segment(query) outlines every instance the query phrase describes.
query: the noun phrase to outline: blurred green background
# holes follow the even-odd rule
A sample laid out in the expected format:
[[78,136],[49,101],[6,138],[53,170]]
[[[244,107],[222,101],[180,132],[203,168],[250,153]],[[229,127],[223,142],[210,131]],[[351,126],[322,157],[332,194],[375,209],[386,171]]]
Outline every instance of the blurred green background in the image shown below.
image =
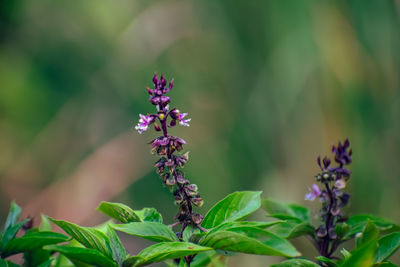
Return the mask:
[[[156,134],[147,132],[141,136],[133,130],[140,113],[154,112],[145,88],[150,85],[154,71],[175,79],[175,88],[170,94],[173,104],[192,117],[191,128],[174,128],[172,133],[186,139],[191,158],[185,169],[191,181],[198,184],[205,203],[203,211],[234,190],[263,190],[263,196],[310,205],[317,215],[318,203],[305,203],[304,197],[318,169],[316,157],[330,153],[330,145],[349,137],[353,151],[352,178],[348,190],[353,194],[349,213],[374,213],[400,222],[400,163],[400,2],[387,0],[315,1],[233,1],[128,0],[42,1],[2,0],[0,4],[0,219],[4,222],[10,201],[14,199],[25,208],[25,215],[39,216],[40,212],[85,225],[93,225],[106,219],[94,210],[101,200],[121,201],[135,208],[154,206],[163,214],[166,222],[171,222],[176,209],[170,194],[161,184],[151,165],[157,158],[150,154],[149,142]],[[229,266],[265,266],[280,259],[270,257],[236,256]],[[144,245],[140,239],[123,237],[132,254]],[[301,250],[308,256],[316,252],[305,242],[298,240]],[[258,219],[264,219],[264,212],[259,212]]]

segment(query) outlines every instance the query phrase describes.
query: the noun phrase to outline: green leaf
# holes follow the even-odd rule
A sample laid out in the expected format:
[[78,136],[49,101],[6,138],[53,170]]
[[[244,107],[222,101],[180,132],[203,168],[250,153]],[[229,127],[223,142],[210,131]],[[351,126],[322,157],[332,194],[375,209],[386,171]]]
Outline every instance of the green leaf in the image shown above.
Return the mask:
[[247,216],[255,211],[259,208],[261,204],[261,200],[260,198],[261,192],[244,191],[242,192],[236,192],[229,195],[220,201],[211,208],[206,215],[202,223],[202,226],[209,229],[219,225],[226,222],[238,220],[243,218]]
[[369,220],[368,220],[361,235],[357,241],[357,247],[362,246],[362,245],[372,241],[373,240],[377,240],[379,236],[379,228],[373,223]]
[[[219,231],[205,236],[200,242],[201,245],[227,251],[239,252],[251,254],[266,255],[278,256],[293,257],[300,256],[300,253],[287,241],[273,234],[261,229],[257,229],[263,232],[263,238],[265,239],[263,242],[244,234],[231,231]],[[253,236],[260,237],[260,232],[255,233],[256,228],[250,228],[248,234],[251,230]]]
[[23,267],[10,261],[7,261],[0,258],[0,267]]
[[97,210],[102,212],[110,217],[115,219],[123,223],[135,222],[139,222],[142,221],[140,217],[129,207],[125,205],[120,203],[108,202],[100,202],[102,203],[98,206]]
[[209,251],[202,253],[196,255],[194,259],[191,263],[190,267],[202,267],[207,266],[218,267],[222,267],[226,266],[226,263],[227,257],[223,256],[219,254],[216,251],[212,250],[214,251]]
[[[277,216],[282,215],[280,216],[285,215],[299,219],[302,221],[310,222],[310,212],[308,208],[299,205],[283,203],[275,200],[267,199],[263,199],[262,204],[263,209],[265,209],[271,216],[275,215]],[[279,218],[283,220],[283,217]]]
[[0,249],[1,255],[4,248],[10,240],[14,239],[16,235],[19,230],[25,223],[29,221],[29,219],[24,220],[14,225],[10,225],[5,231],[0,241]]
[[371,239],[368,243],[364,244],[360,247],[353,251],[352,250],[351,256],[346,259],[340,266],[343,267],[367,266],[372,266],[374,262],[376,247],[377,249],[377,244],[376,239]]
[[41,248],[37,248],[37,249],[26,251],[24,253],[24,266],[27,267],[36,267],[41,264],[49,260],[50,258],[50,252]]
[[375,216],[371,215],[352,215],[354,216],[350,216],[346,223],[349,227],[350,228],[346,235],[344,237],[345,241],[353,237],[358,233],[362,232],[368,220],[369,220],[377,226],[381,231],[385,232],[389,232],[396,231],[400,230],[400,226],[397,225],[389,220]]
[[17,222],[20,216],[22,210],[20,206],[17,205],[15,201],[12,201],[10,207],[10,208],[7,219],[6,221],[4,230],[6,230],[10,227],[14,226]]
[[84,227],[65,221],[49,218],[51,221],[61,228],[68,234],[75,239],[80,243],[87,248],[92,248],[97,250],[112,259],[112,253],[110,247],[110,243],[109,239],[105,234],[98,230],[93,228],[88,227]]
[[386,260],[398,250],[400,246],[400,232],[397,232],[384,236],[378,240],[378,248],[375,260],[376,264],[382,262]]
[[229,222],[221,224],[218,226],[209,231],[208,233],[212,233],[221,230],[223,230],[235,228],[248,227],[263,229],[282,223],[286,222],[284,221],[278,221],[262,222],[242,221],[232,221],[234,222]]
[[338,266],[334,260],[327,258],[323,256],[317,256],[316,259],[320,262],[325,264],[326,266],[331,267],[336,267]]
[[126,224],[111,224],[110,226],[116,230],[132,235],[144,238],[153,241],[157,242],[170,241],[179,241],[175,234],[168,226],[155,222],[133,222]]
[[123,266],[122,265],[124,261],[127,257],[127,255],[126,251],[119,238],[113,229],[108,225],[106,229],[106,234],[109,238],[114,260],[118,263],[119,266]]
[[50,267],[53,260],[54,259],[51,259],[49,260],[45,262],[44,262],[37,267]]
[[107,257],[101,253],[97,250],[90,248],[75,247],[67,246],[48,245],[43,248],[50,251],[58,252],[62,254],[71,260],[80,262],[97,266],[104,267],[118,267],[117,263],[113,260]]
[[122,223],[139,222],[148,221],[152,221],[162,223],[162,216],[158,213],[156,209],[152,208],[145,208],[141,210],[133,210],[129,207],[125,205],[120,203],[108,202],[102,202],[97,209],[110,217],[115,219]]
[[46,215],[42,214],[41,215],[41,223],[39,227],[39,230],[42,231],[51,231],[52,229],[50,221]]
[[346,260],[351,257],[352,254],[344,248],[342,248],[340,252],[343,256],[345,260]]
[[16,238],[8,242],[4,248],[2,253],[3,257],[5,257],[19,253],[36,249],[46,245],[55,244],[68,241],[69,239],[68,237],[62,234],[51,232],[32,232],[26,234],[22,237]]
[[290,242],[272,233],[259,228],[249,227],[243,226],[241,227],[229,228],[226,230],[241,234],[244,234],[249,237],[254,238],[260,241],[264,244],[285,253],[287,257],[288,256],[299,256],[300,254],[293,246]]
[[335,229],[336,234],[337,232],[338,239],[342,239],[348,232],[350,229],[350,227],[345,223],[337,223]]
[[319,265],[311,261],[303,259],[290,259],[292,260],[287,260],[283,262],[276,264],[270,266],[272,267],[319,267]]
[[182,238],[185,242],[189,242],[192,241],[191,238],[193,235],[194,234],[198,234],[200,233],[200,229],[196,227],[191,226],[193,225],[188,225],[183,232]]
[[316,232],[315,231],[314,227],[308,222],[300,222],[292,220],[288,220],[288,221],[278,224],[275,226],[271,228],[271,232],[273,232],[279,236],[286,239],[290,239],[305,235],[312,235]]
[[144,208],[140,210],[135,210],[135,213],[140,217],[142,221],[147,222],[155,222],[162,223],[163,221],[161,214],[157,212],[158,211],[154,208]]
[[54,265],[54,267],[78,267],[74,265],[73,264],[67,257],[62,254],[59,254],[56,259],[56,261]]
[[127,259],[124,263],[123,267],[138,266],[142,266],[157,262],[163,261],[169,259],[173,259],[195,254],[205,251],[213,250],[211,248],[197,245],[192,243],[180,242],[161,242],[148,247],[143,250],[136,256]]

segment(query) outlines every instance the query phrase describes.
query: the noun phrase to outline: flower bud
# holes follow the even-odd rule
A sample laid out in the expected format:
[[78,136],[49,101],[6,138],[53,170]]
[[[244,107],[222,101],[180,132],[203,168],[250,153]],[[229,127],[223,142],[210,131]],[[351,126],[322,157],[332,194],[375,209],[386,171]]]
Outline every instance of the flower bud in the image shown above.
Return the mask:
[[318,229],[317,232],[317,236],[320,238],[322,238],[326,236],[327,235],[327,231],[324,226],[321,225]]
[[184,176],[179,174],[176,176],[176,180],[178,184],[183,184],[181,185],[186,184],[187,180],[183,177]]
[[195,198],[191,198],[191,202],[196,206],[198,207],[202,207],[202,206],[204,203],[203,199],[200,197],[193,197]]
[[198,225],[201,224],[202,221],[204,217],[202,215],[195,213],[193,215],[192,213],[192,218],[191,218],[194,224]]
[[33,226],[34,219],[31,217],[29,216],[27,217],[28,221],[22,226],[23,230],[26,230],[24,231],[31,229]]
[[335,206],[331,208],[331,211],[330,211],[333,216],[337,216],[339,215],[341,211],[339,207]]
[[150,97],[149,101],[150,99],[150,101],[153,105],[157,105],[160,104],[160,100],[161,101],[159,96],[154,96],[156,97]]
[[337,236],[336,232],[334,228],[330,228],[328,232],[329,237],[332,239],[336,239],[337,237]]
[[170,101],[170,97],[162,95],[161,97],[160,95],[160,102],[162,106],[166,106]]
[[169,178],[165,181],[166,185],[171,186],[175,185],[175,179],[172,177]]
[[154,127],[155,131],[161,131],[161,130],[160,126],[156,123],[154,123]]
[[175,166],[174,165],[174,161],[171,159],[170,159],[164,164],[169,167]]

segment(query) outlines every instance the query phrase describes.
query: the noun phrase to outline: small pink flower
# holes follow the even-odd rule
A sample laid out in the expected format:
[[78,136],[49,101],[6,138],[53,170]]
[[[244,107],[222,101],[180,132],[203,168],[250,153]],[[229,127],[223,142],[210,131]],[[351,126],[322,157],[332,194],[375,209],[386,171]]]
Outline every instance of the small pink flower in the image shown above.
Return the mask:
[[154,118],[153,117],[140,114],[139,115],[140,117],[139,122],[135,127],[135,128],[140,134],[147,130],[149,125],[154,122]]
[[179,113],[178,118],[177,118],[179,122],[180,125],[184,126],[189,127],[189,126],[188,122],[192,120],[190,118],[188,119],[184,119],[184,117],[185,117],[189,114],[187,113]]
[[305,200],[309,200],[311,201],[315,200],[315,198],[319,197],[321,195],[321,191],[319,187],[317,186],[319,185],[314,184],[313,183],[312,188],[309,189],[310,192],[305,196]]

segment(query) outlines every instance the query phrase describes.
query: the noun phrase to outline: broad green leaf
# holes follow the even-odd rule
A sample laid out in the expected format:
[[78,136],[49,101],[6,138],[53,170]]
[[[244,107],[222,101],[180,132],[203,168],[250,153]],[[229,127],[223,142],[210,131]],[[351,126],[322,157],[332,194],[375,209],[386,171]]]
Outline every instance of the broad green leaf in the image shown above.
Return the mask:
[[[299,219],[302,221],[310,222],[310,212],[308,208],[299,205],[283,203],[275,200],[267,199],[263,199],[262,204],[263,209],[265,209],[269,214],[276,215],[286,215],[294,217]],[[282,219],[284,218],[279,218]]]
[[358,233],[362,232],[363,229],[368,220],[369,220],[377,226],[381,231],[386,232],[396,231],[400,230],[400,226],[397,225],[389,220],[375,216],[371,215],[352,215],[354,216],[350,216],[346,223],[349,227],[350,228],[346,235],[345,235],[344,239],[349,239],[353,237]]
[[211,208],[206,215],[202,223],[202,226],[209,229],[219,225],[226,222],[232,221],[239,220],[247,216],[255,211],[259,208],[261,204],[261,200],[260,198],[261,192],[244,191],[242,192],[236,192],[229,195],[220,201]]
[[113,229],[132,235],[144,238],[153,241],[157,242],[170,241],[179,241],[175,234],[168,226],[155,222],[133,222],[126,224],[112,224],[110,225]]
[[90,248],[75,247],[67,246],[48,245],[43,248],[50,251],[58,252],[62,254],[71,260],[102,267],[118,267],[117,263],[113,260],[107,257],[101,253],[97,250]]
[[0,258],[0,267],[23,267],[10,261],[7,261]]
[[102,212],[110,217],[115,219],[123,223],[135,222],[139,222],[142,221],[138,215],[129,207],[123,204],[119,203],[109,202],[104,202],[104,201],[98,206],[97,210]]
[[198,227],[193,227],[192,225],[188,225],[183,232],[183,236],[182,237],[183,241],[187,242],[191,242],[192,241],[191,238],[193,235],[193,234],[197,234],[200,233],[200,229],[196,228]]
[[46,215],[42,214],[41,215],[41,223],[39,227],[39,230],[42,231],[51,231],[52,229],[50,221]]
[[224,256],[219,254],[216,251],[212,250],[214,251],[209,251],[202,253],[196,255],[194,259],[191,263],[190,267],[202,267],[206,266],[219,267],[225,267],[226,265],[227,257]]
[[173,259],[195,254],[205,251],[212,250],[212,248],[197,245],[192,243],[180,242],[161,242],[146,248],[139,253],[138,255],[127,259],[123,266],[125,267],[132,266],[142,266],[157,262],[163,261],[169,259]]
[[397,232],[384,236],[378,240],[378,248],[375,260],[376,264],[382,262],[386,260],[398,250],[400,246],[400,232]]
[[62,254],[59,254],[56,259],[56,261],[54,265],[54,267],[76,267],[67,257]]
[[338,266],[334,260],[327,258],[323,256],[317,256],[316,258],[319,262],[323,263],[328,267],[336,267]]
[[379,236],[379,229],[375,224],[368,220],[365,226],[361,235],[357,241],[357,247],[361,246],[364,244],[371,242],[371,240],[377,240]]
[[337,223],[335,229],[336,234],[337,232],[338,239],[340,239],[346,235],[350,229],[350,227],[345,223]]
[[300,222],[292,220],[287,221],[276,225],[271,228],[271,232],[273,232],[279,236],[284,238],[289,239],[295,238],[304,235],[312,235],[316,232],[315,231],[314,227],[308,222]]
[[41,248],[37,248],[37,249],[26,251],[24,253],[24,263],[25,261],[24,267],[36,267],[50,259],[50,252]]
[[37,267],[50,267],[53,260],[54,259],[51,259],[49,260],[45,262],[44,262]]
[[118,263],[119,266],[123,266],[122,265],[124,261],[127,257],[127,255],[126,251],[119,238],[113,229],[108,225],[106,230],[106,234],[109,238],[110,242],[110,246],[112,250],[114,260]]
[[32,232],[28,233],[21,237],[13,239],[7,243],[3,250],[2,255],[5,257],[26,251],[30,251],[41,247],[46,245],[55,244],[68,241],[69,239],[68,237],[62,234],[51,232]]
[[303,259],[290,259],[292,260],[287,260],[283,262],[276,264],[270,266],[272,267],[319,267],[319,265],[311,261]]
[[19,218],[22,210],[20,206],[17,205],[15,201],[12,201],[11,203],[9,212],[6,221],[4,229],[5,230],[12,226],[16,225]]
[[343,267],[367,266],[372,266],[374,262],[375,254],[377,246],[377,243],[375,238],[367,243],[362,245],[362,246],[351,252],[351,256],[343,262],[340,266]]
[[162,223],[163,221],[161,214],[157,212],[158,211],[154,208],[144,208],[140,210],[135,210],[135,213],[140,217],[142,221],[147,222],[155,222]]
[[68,234],[75,239],[80,243],[87,248],[92,248],[97,250],[112,259],[112,253],[110,247],[110,243],[109,239],[105,234],[98,230],[93,228],[88,227],[84,227],[65,221],[57,220],[50,218],[51,221],[61,228]]
[[141,210],[133,210],[126,205],[120,203],[108,202],[102,202],[97,209],[110,217],[115,219],[122,223],[124,223],[150,221],[158,222],[162,223],[162,216],[158,213],[156,209],[152,208],[144,208]]
[[243,226],[239,227],[229,228],[225,230],[228,231],[246,235],[247,237],[254,238],[266,245],[285,253],[288,256],[300,255],[300,253],[295,249],[291,243],[284,239],[272,233],[262,229],[252,227]]
[[[289,242],[285,243],[285,240],[265,231],[270,238],[263,242],[251,237],[248,237],[247,235],[230,231],[219,231],[206,236],[200,242],[201,245],[227,251],[239,252],[251,254],[266,255],[278,256],[293,257],[300,256],[300,252],[299,254],[293,246],[291,246]],[[259,229],[261,231],[265,230]]]
[[5,231],[0,241],[0,254],[2,253],[3,249],[7,244],[8,242],[14,238],[19,230],[25,223],[29,221],[29,219],[24,220],[14,225],[10,225]]
[[246,227],[250,227],[262,229],[273,226],[277,224],[283,223],[286,221],[278,221],[262,222],[242,221],[232,221],[234,222],[229,222],[221,224],[214,228],[209,231],[208,233],[211,233],[222,230],[235,228]]

